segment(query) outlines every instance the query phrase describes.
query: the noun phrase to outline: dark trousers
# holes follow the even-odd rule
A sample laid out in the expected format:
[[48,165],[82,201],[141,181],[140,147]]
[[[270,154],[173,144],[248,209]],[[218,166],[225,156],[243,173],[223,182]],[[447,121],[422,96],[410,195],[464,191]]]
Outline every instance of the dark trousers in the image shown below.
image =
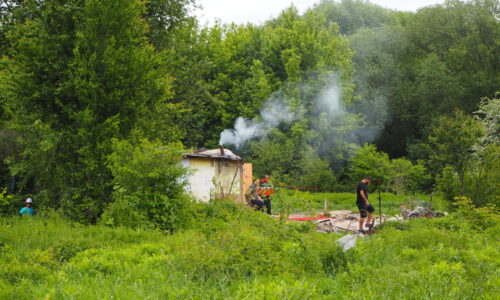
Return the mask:
[[253,199],[251,200],[250,201],[250,207],[251,207],[259,211],[263,211],[264,202],[261,200],[257,199]]
[[265,204],[267,214],[271,215],[271,198],[269,197],[265,197],[264,200],[264,206]]

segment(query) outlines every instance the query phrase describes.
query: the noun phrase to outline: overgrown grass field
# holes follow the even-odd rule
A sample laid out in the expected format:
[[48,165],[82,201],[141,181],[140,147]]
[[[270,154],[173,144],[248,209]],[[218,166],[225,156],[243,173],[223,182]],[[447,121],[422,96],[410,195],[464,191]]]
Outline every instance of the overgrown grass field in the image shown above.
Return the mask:
[[0,219],[0,299],[366,299],[497,299],[500,285],[498,240],[500,236],[498,219],[494,214],[474,211],[458,213],[442,218],[390,223],[366,240],[359,240],[355,248],[343,253],[334,243],[339,235],[318,233],[311,224],[281,221],[230,202],[219,201],[214,204],[198,205],[194,223],[188,229],[172,234],[146,229],[113,228],[101,225],[85,226],[69,222],[52,213],[29,218],[12,217]]

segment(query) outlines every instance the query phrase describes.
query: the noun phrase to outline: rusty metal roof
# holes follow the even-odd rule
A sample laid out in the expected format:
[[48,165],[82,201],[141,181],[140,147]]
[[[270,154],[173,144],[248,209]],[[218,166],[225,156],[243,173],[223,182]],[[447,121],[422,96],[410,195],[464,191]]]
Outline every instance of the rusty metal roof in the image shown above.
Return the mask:
[[185,153],[184,158],[198,158],[219,159],[226,159],[230,160],[239,161],[243,160],[241,157],[233,153],[231,150],[227,149],[223,149],[223,154],[221,153],[221,149],[210,149],[212,150],[207,150],[190,154],[186,154]]

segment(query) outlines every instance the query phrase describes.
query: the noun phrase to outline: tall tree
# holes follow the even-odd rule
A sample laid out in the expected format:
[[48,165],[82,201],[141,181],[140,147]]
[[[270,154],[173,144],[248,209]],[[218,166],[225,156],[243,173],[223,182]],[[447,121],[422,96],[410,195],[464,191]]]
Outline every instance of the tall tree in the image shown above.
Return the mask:
[[[354,79],[356,86],[354,94],[359,111],[366,110],[369,124],[376,128],[383,127],[383,131],[376,142],[379,149],[389,153],[393,158],[409,154],[415,159],[424,158],[425,151],[419,145],[425,141],[438,117],[442,114],[450,114],[455,108],[471,113],[476,110],[481,98],[485,96],[492,97],[496,91],[500,80],[498,42],[500,35],[500,27],[496,17],[500,8],[497,1],[447,1],[443,4],[424,8],[414,13],[390,13],[388,18],[367,28],[358,29],[349,38],[354,52]],[[362,21],[364,13],[362,8],[350,11]],[[327,15],[332,19],[342,21],[332,15]]]
[[389,10],[365,0],[345,0],[339,1],[327,0],[323,0],[314,7],[314,10],[323,14],[327,17],[328,22],[333,22],[339,24],[340,32],[345,35],[351,35],[355,33],[360,29],[366,27],[371,28],[378,27],[389,21],[392,12]]
[[431,164],[435,169],[442,170],[447,166],[451,166],[457,174],[460,182],[461,191],[461,195],[466,195],[465,184],[465,176],[466,172],[473,162],[473,148],[484,134],[484,128],[482,123],[467,115],[460,111],[455,111],[453,117],[443,116],[440,117],[438,126],[433,129],[429,137],[429,141],[432,147]]
[[10,37],[12,43],[11,58],[4,61],[7,65],[2,91],[6,96],[5,106],[11,115],[11,127],[20,134],[23,151],[21,160],[11,162],[12,173],[23,178],[23,192],[36,192],[39,203],[61,209],[73,218],[83,221],[95,221],[110,198],[112,187],[112,174],[106,166],[106,158],[111,152],[111,138],[123,139],[135,135],[168,141],[177,140],[180,136],[173,120],[178,109],[169,103],[171,82],[161,59],[147,40],[147,27],[141,17],[145,11],[144,3],[136,0],[113,0],[105,1],[93,0],[62,3],[56,0],[46,0],[31,13],[35,16],[31,22],[17,24]]

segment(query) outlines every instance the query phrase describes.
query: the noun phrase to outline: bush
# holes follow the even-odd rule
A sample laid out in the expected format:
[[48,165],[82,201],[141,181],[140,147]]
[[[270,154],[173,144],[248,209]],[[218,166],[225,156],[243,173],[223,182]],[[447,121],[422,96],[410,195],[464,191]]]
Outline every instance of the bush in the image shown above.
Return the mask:
[[484,230],[497,224],[500,220],[498,207],[492,204],[482,207],[477,207],[473,204],[471,200],[465,197],[456,197],[454,203],[457,208],[458,213],[454,215],[454,217],[468,223],[472,229],[480,230]]
[[191,201],[184,191],[187,170],[180,165],[179,157],[181,157],[182,145],[177,143],[164,145],[146,140],[133,141],[123,140],[124,141],[114,140],[113,145],[114,151],[108,158],[110,168],[114,178],[113,182],[115,187],[112,196],[114,202],[109,205],[102,217],[102,223],[110,225],[122,225],[134,227],[143,226],[153,226],[168,231],[174,231],[189,224],[191,217]]
[[465,196],[470,199],[474,205],[480,206],[484,206],[492,203],[498,206],[500,203],[500,197],[498,196],[500,192],[500,186],[498,183],[500,180],[500,146],[492,144],[478,152],[474,157],[473,163],[470,167],[469,172],[464,173],[464,195],[462,193],[460,182],[458,174],[452,166],[445,166],[441,174],[437,176],[436,180],[437,184],[437,188],[443,195],[446,200],[453,202],[455,197],[459,196]]
[[419,191],[424,191],[429,185],[431,178],[422,162],[418,162],[415,166],[411,161],[402,158],[391,160],[390,170],[388,175],[387,190],[399,194],[407,192],[415,193]]
[[16,211],[17,208],[16,203],[18,199],[17,199],[11,195],[7,195],[6,189],[1,189],[0,187],[0,215],[14,215]]

